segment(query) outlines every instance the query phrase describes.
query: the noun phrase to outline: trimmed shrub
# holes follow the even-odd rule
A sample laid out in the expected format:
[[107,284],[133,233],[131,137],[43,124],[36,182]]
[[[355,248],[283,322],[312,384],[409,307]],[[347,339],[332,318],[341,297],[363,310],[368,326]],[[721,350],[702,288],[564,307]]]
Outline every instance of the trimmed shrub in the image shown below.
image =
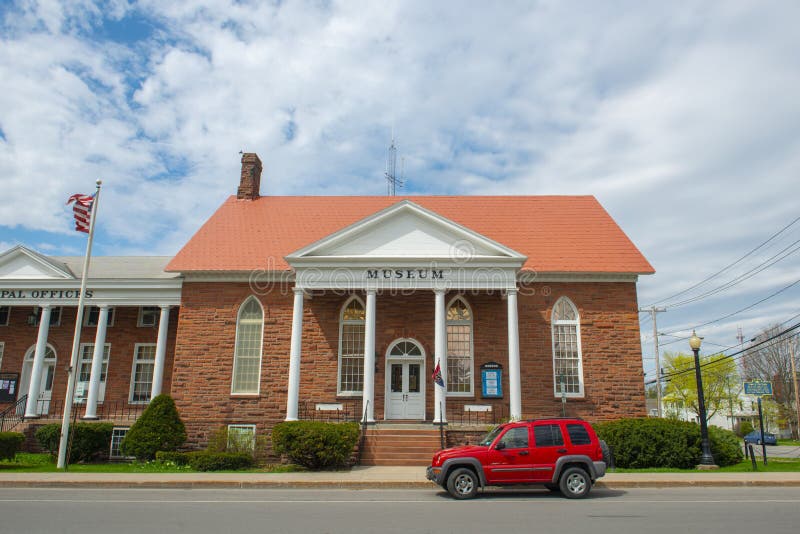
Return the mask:
[[700,435],[699,426],[693,423],[657,418],[645,418],[643,419],[624,419],[612,422],[598,424],[596,428],[599,438],[605,440],[613,452],[616,467],[627,468],[652,468],[656,467],[691,468],[697,464],[700,456]]
[[[87,462],[108,453],[113,427],[112,423],[76,423],[69,426],[72,437],[72,442],[68,462]],[[58,454],[61,432],[61,423],[42,425],[37,429],[35,436],[41,447],[54,456]]]
[[252,455],[248,453],[220,452],[204,452],[188,453],[189,458],[188,463],[195,471],[212,471],[245,469],[251,467],[254,463]]
[[[606,441],[612,450],[617,468],[671,468],[692,469],[698,464],[701,454],[701,445],[700,426],[695,423],[667,419],[649,418],[641,419],[624,419],[612,422],[597,424],[595,428],[600,438]],[[738,443],[732,433],[714,427],[708,431],[712,449],[717,464],[722,466],[738,463],[741,459],[741,453],[737,454],[731,447],[731,437],[735,442],[738,451]]]
[[306,421],[279,422],[273,429],[272,434],[273,451],[277,454],[286,455],[290,461],[310,469],[323,469],[344,466],[351,457],[358,439],[360,431],[358,423],[329,423]]
[[712,454],[717,465],[724,466],[737,464],[744,459],[740,441],[734,432],[715,426],[711,426],[708,428]]
[[156,452],[156,460],[164,462],[170,462],[180,466],[188,466],[197,471],[237,470],[252,467],[254,463],[252,455],[248,453],[234,453],[201,451],[185,452],[163,451]]
[[0,432],[0,460],[13,460],[17,452],[20,450],[25,438],[22,433],[12,432]]
[[138,420],[132,425],[121,443],[121,451],[128,456],[133,456],[140,460],[153,460],[157,451],[175,451],[184,443],[187,437],[184,424],[180,418],[173,399],[169,395],[163,394],[153,398]]

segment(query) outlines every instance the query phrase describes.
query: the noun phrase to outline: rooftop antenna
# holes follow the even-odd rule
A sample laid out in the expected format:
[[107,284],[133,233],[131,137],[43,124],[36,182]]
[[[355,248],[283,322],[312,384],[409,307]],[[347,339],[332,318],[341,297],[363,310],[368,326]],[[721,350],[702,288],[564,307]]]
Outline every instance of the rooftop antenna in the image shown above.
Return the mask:
[[392,130],[392,137],[390,146],[387,153],[385,177],[387,182],[387,195],[392,196],[396,196],[396,190],[398,187],[402,188],[405,182],[404,177],[404,162],[405,158],[401,158],[401,173],[399,177],[396,173],[397,153],[394,136]]

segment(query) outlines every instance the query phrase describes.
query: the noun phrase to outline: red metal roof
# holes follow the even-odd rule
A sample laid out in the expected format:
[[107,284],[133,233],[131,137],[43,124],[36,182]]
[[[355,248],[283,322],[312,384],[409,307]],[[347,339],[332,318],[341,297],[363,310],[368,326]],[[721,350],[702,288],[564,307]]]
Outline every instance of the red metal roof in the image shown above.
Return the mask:
[[650,274],[654,272],[651,265],[593,196],[410,196],[406,197],[352,196],[306,196],[288,197],[266,196],[253,200],[239,200],[232,195],[196,233],[166,267],[166,271],[247,271],[255,269],[289,270],[285,256],[396,203],[406,199],[521,253],[528,257],[523,269],[546,273],[625,273]]

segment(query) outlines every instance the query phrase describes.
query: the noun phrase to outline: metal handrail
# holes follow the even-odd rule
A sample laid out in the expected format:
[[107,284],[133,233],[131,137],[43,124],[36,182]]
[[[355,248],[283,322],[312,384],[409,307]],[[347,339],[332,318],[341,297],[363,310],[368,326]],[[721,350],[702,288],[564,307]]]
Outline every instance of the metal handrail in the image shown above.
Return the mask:
[[0,432],[6,432],[11,430],[24,420],[24,409],[20,412],[19,408],[26,405],[28,396],[25,394],[16,401],[16,403],[0,413]]
[[440,415],[438,423],[440,435],[440,448],[445,449],[444,425],[444,421],[445,415],[443,412],[443,407],[440,401],[440,409],[439,413]]

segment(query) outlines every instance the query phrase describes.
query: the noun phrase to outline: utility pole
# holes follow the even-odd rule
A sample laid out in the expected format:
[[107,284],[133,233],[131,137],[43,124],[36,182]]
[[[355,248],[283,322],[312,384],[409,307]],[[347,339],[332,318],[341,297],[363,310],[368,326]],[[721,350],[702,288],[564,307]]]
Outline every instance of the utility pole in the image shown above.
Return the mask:
[[657,400],[657,414],[660,419],[662,416],[662,400],[661,380],[660,359],[658,342],[657,321],[657,313],[666,312],[666,307],[661,307],[652,306],[649,308],[640,308],[640,312],[650,312],[653,324],[653,333],[655,362],[656,382]]
[[800,397],[798,393],[798,384],[797,375],[795,367],[795,359],[794,342],[790,337],[789,344],[789,352],[791,364],[791,368],[793,379],[796,413],[797,417],[796,424],[797,437],[800,438]]

